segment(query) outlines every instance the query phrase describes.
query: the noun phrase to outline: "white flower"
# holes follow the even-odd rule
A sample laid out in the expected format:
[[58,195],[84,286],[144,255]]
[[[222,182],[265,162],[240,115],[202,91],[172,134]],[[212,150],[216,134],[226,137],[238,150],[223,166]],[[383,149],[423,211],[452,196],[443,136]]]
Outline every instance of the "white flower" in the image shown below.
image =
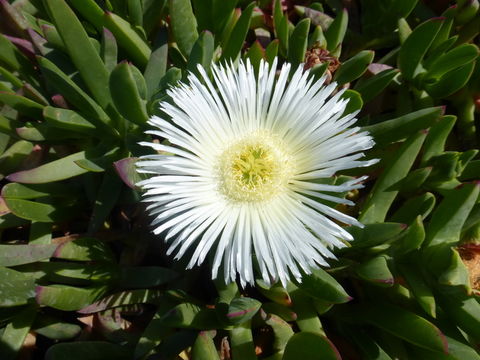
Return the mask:
[[351,201],[325,193],[342,192],[360,188],[363,177],[337,185],[323,184],[317,180],[331,177],[340,170],[370,165],[375,161],[361,161],[363,151],[375,145],[372,138],[357,127],[347,128],[356,122],[355,114],[343,116],[347,101],[341,98],[342,90],[333,95],[337,84],[324,85],[324,79],[316,82],[300,66],[289,80],[290,64],[283,65],[277,79],[276,62],[271,67],[265,62],[261,63],[257,78],[251,65],[240,62],[238,66],[232,64],[225,67],[212,65],[213,81],[200,66],[201,79],[190,73],[188,82],[168,91],[173,103],[162,102],[160,108],[169,118],[152,117],[148,123],[159,129],[147,132],[168,140],[172,146],[147,142],[140,143],[158,150],[158,154],[143,157],[137,163],[138,171],[154,175],[138,184],[145,190],[145,201],[150,202],[148,209],[153,218],[154,234],[166,233],[166,240],[170,242],[168,254],[175,252],[178,260],[191,248],[188,268],[201,264],[208,254],[212,253],[212,277],[216,279],[220,268],[227,283],[235,280],[238,274],[242,285],[254,282],[256,271],[266,283],[279,280],[285,285],[292,276],[301,282],[302,271],[308,273],[320,265],[328,266],[325,258],[335,258],[330,248],[346,246],[343,241],[352,239],[351,235],[334,221],[361,226],[357,220],[317,200],[322,199],[341,204],[353,205]]

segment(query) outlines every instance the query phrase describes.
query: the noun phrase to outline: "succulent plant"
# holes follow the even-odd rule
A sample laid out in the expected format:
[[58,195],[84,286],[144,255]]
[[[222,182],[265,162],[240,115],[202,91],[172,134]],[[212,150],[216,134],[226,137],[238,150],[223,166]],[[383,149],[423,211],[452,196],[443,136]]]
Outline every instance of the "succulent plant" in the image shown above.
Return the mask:
[[[228,359],[239,360],[262,359],[451,359],[480,359],[479,249],[480,219],[480,173],[478,119],[480,92],[479,41],[480,21],[479,1],[375,0],[352,1],[216,0],[0,0],[0,237],[0,354],[2,359],[94,360],[117,359]],[[244,287],[218,279],[212,282],[207,264],[185,272],[185,261],[174,261],[167,256],[163,238],[152,233],[137,183],[142,179],[135,167],[136,159],[150,152],[138,143],[146,140],[166,144],[164,139],[145,134],[149,117],[162,114],[158,104],[170,100],[168,90],[197,72],[199,63],[208,74],[212,63],[223,64],[248,59],[257,72],[263,60],[273,65],[275,57],[279,63],[303,64],[313,78],[335,83],[348,101],[345,115],[358,111],[359,125],[373,137],[377,145],[365,155],[380,162],[370,167],[340,171],[326,180],[331,186],[368,174],[365,188],[341,194],[357,204],[352,209],[338,204],[335,209],[357,218],[365,227],[344,226],[355,240],[334,252],[338,259],[295,282],[269,284],[261,280]]]

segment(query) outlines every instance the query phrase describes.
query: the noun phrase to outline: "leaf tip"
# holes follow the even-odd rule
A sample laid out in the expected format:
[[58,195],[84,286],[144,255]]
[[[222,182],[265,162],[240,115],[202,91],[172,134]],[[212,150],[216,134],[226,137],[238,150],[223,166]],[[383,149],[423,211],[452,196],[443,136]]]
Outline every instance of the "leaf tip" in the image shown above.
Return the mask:
[[115,38],[113,34],[108,28],[104,27],[102,29],[104,34],[106,37],[114,39]]
[[19,176],[19,174],[22,172],[20,171],[21,172],[17,172],[7,175],[5,178],[6,180],[12,182],[18,182]]
[[114,162],[113,165],[117,173],[125,184],[132,189],[136,190],[138,189],[134,183],[129,175],[128,176],[129,171],[135,163],[137,159],[138,158],[129,157]]
[[41,304],[41,298],[44,288],[44,286],[36,286],[35,289],[35,301],[39,304]]

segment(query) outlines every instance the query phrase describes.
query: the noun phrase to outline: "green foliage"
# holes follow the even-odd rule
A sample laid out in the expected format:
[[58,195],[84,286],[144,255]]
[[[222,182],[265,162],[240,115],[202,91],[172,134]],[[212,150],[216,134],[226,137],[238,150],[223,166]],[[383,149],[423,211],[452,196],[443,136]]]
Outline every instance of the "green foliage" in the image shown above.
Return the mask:
[[[0,345],[1,359],[34,358],[61,359],[286,359],[479,359],[480,307],[478,300],[478,265],[472,267],[468,259],[477,259],[480,230],[479,178],[479,121],[480,67],[478,61],[480,24],[479,1],[457,0],[454,7],[446,7],[447,2],[408,0],[305,1],[173,0],[0,0]],[[373,136],[377,146],[365,155],[381,160],[372,167],[337,173],[332,182],[359,175],[369,175],[365,188],[345,195],[359,205],[349,210],[340,204],[336,209],[358,217],[365,227],[345,227],[355,239],[338,251],[331,267],[305,274],[301,282],[268,285],[257,279],[256,286],[244,288],[211,280],[201,268],[187,271],[164,256],[163,240],[151,236],[137,184],[142,178],[135,170],[135,160],[146,153],[137,143],[145,140],[149,116],[160,114],[159,101],[168,100],[168,90],[180,80],[188,81],[188,73],[198,74],[199,63],[210,75],[210,64],[248,59],[257,71],[262,60],[272,64],[276,57],[282,63],[306,64],[315,80],[323,76],[345,90],[341,97],[350,101],[344,113],[358,112],[359,126]],[[320,49],[327,57],[311,57]],[[35,356],[27,353],[35,341]]]

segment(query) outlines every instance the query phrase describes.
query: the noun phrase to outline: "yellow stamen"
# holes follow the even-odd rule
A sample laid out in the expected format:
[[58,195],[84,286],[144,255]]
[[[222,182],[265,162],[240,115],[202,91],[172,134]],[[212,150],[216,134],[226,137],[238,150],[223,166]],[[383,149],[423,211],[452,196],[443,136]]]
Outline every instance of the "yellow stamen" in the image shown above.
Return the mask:
[[230,145],[221,155],[219,159],[218,173],[219,181],[219,191],[228,198],[235,201],[244,202],[264,201],[270,199],[275,195],[284,190],[293,172],[292,162],[289,155],[285,153],[283,144],[270,134],[266,132],[257,131],[245,137]]

